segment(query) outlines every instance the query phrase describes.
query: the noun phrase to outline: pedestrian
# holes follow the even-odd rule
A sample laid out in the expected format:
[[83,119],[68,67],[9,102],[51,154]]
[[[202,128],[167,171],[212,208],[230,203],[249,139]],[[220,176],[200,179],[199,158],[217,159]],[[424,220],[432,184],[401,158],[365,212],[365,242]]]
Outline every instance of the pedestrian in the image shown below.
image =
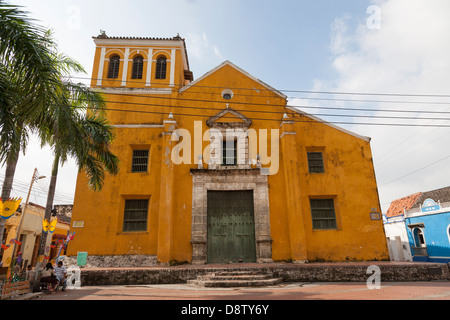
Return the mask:
[[32,270],[32,266],[31,264],[27,266],[26,271],[26,280],[29,281],[32,276],[33,271]]
[[41,278],[40,281],[44,283],[48,283],[52,286],[49,289],[49,293],[55,292],[54,291],[58,283],[58,279],[56,277],[55,272],[51,263],[49,262],[48,262],[42,272]]
[[27,266],[26,273],[26,281],[29,281],[30,287],[31,288],[35,287],[34,286],[35,278],[35,271],[32,270],[32,266],[31,264]]
[[67,271],[61,260],[60,260],[55,267],[55,274],[59,282],[58,286],[59,288],[59,285],[62,285],[62,291],[64,291],[66,290],[67,282]]
[[20,277],[21,273],[21,269],[19,265],[16,264],[13,268],[13,273],[16,277]]
[[16,265],[20,266],[21,270],[22,268],[22,263],[23,261],[22,254],[23,253],[19,252],[17,257],[16,260]]

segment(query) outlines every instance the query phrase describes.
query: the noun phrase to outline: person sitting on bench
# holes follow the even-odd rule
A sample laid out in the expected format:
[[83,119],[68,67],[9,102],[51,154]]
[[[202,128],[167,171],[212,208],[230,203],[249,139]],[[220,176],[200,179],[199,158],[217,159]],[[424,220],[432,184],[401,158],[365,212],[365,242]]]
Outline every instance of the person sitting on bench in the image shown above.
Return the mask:
[[[60,285],[62,285],[62,291],[64,291],[66,290],[67,282],[67,271],[61,260],[60,260],[54,268],[56,276],[58,280],[58,285],[57,287]],[[58,288],[56,288],[57,291]]]
[[54,292],[55,289],[58,283],[58,279],[56,277],[55,272],[51,263],[47,263],[45,268],[43,269],[40,281],[44,283],[48,283],[52,285],[51,286],[49,290],[50,293]]

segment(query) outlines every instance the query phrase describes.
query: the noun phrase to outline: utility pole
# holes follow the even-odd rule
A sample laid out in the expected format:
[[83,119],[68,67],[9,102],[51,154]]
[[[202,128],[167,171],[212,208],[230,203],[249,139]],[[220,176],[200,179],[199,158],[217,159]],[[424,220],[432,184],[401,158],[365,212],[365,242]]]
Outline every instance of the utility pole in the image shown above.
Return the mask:
[[[45,210],[44,219],[50,222],[51,218],[54,198],[55,193],[58,170],[58,166],[60,158],[58,154],[56,154],[55,157],[52,168],[52,171],[50,179],[49,191],[47,197],[47,201]],[[48,234],[42,231],[38,254],[38,263],[41,263],[45,261],[45,255],[47,238]]]
[[[26,201],[22,209],[22,214],[20,220],[19,226],[18,226],[15,239],[19,241],[20,234],[21,232],[22,226],[26,212],[27,205],[28,205],[31,192],[34,181],[45,178],[45,176],[37,176],[38,172],[36,167],[34,170],[33,176],[31,180],[29,189]],[[14,261],[16,253],[17,245],[15,241],[12,254],[12,261]]]

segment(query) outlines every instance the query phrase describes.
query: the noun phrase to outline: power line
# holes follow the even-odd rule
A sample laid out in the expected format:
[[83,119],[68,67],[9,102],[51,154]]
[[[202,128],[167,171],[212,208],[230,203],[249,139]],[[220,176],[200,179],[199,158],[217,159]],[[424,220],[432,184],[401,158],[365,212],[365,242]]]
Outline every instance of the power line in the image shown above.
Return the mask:
[[[372,103],[383,103],[406,104],[420,104],[443,105],[450,105],[450,101],[446,102],[438,101],[411,101],[389,100],[379,100],[355,99],[333,98],[323,98],[307,96],[308,97],[296,96],[287,96],[286,99],[288,100],[299,99],[312,100],[335,101],[357,102]],[[205,94],[205,92],[199,91],[190,90],[182,93],[183,94]],[[255,97],[255,93],[251,94],[239,93],[239,97]],[[267,97],[268,98],[273,98],[273,95],[259,95],[256,97],[261,98]],[[122,80],[118,80],[105,78],[103,80],[105,81],[122,82]],[[142,81],[127,80],[127,83],[137,83],[142,84]],[[90,79],[92,78],[74,77],[68,77],[71,78]],[[210,87],[214,89],[219,87]],[[252,88],[253,91],[257,89]],[[162,85],[159,82],[158,85]],[[246,90],[250,90],[249,88]]]
[[346,95],[351,95],[374,96],[388,96],[411,97],[425,97],[446,98],[450,98],[450,95],[444,94],[417,94],[395,93],[378,93],[356,92],[348,92],[326,91],[319,91],[297,90],[279,90],[277,91],[288,92],[306,93],[319,94],[323,94]]
[[315,100],[336,101],[356,102],[375,103],[384,103],[405,104],[425,104],[446,105],[450,105],[450,102],[425,101],[410,101],[388,100],[373,100],[353,99],[331,98],[327,98],[307,97],[288,97],[288,99],[296,99]]
[[[354,92],[328,91],[301,90],[283,89],[260,89],[240,87],[227,87],[228,89],[245,90],[249,90],[253,91],[257,90],[262,91],[270,91],[303,93],[314,94],[322,94],[345,95],[351,95],[374,96],[388,96],[411,97],[423,97],[446,98],[450,98],[450,94],[419,94],[397,93],[386,93]],[[116,82],[121,82],[123,81],[118,79],[102,78],[95,78],[72,76],[67,76],[67,78],[71,78],[82,79],[93,81],[99,81],[97,80]],[[190,85],[185,85],[175,84],[156,82],[151,82],[150,84],[166,85],[170,85],[176,87],[184,88],[185,87],[189,89]],[[204,88],[210,88],[223,89],[223,86],[207,86],[196,84],[195,83],[195,87]],[[129,80],[127,78],[126,83],[144,83],[143,81]]]
[[[47,181],[43,180],[37,180],[36,182],[39,184],[43,184],[42,188],[43,187],[46,191],[47,190],[49,189],[49,185]],[[72,193],[68,193],[59,191],[56,191],[57,193],[61,195],[65,195],[71,197],[74,195]]]
[[[320,116],[329,116],[352,117],[362,117],[379,118],[402,119],[429,120],[450,120],[449,118],[440,118],[424,117],[420,118],[412,117],[399,117],[377,116],[347,115],[325,114],[320,114]],[[450,112],[446,111],[432,111],[416,110],[418,111],[410,110],[396,110],[390,109],[386,110],[372,109],[371,110],[359,108],[339,108],[323,107],[323,108],[338,109],[342,110],[342,109],[363,111],[392,112],[403,112],[426,113],[441,113],[446,114]],[[118,102],[114,101],[105,101],[111,103],[119,103],[127,105],[150,105],[162,107],[177,108],[189,108],[199,110],[203,109],[210,110],[222,110],[224,109],[210,108],[205,108],[191,107],[176,105],[176,106],[141,103]],[[214,102],[209,100],[191,99],[187,99],[175,98],[170,97],[169,99],[173,99],[189,101],[193,101]],[[398,125],[417,126],[412,124],[388,124],[362,123],[368,125]],[[255,112],[270,113],[277,113],[281,114],[283,112],[266,111],[266,112],[262,110],[258,111],[251,110]],[[417,125],[424,127],[441,127],[444,125]],[[134,110],[126,110],[133,112],[138,112],[140,111]],[[245,112],[250,110],[235,110],[237,111],[241,111]],[[115,95],[123,95],[125,94],[112,93]],[[207,115],[194,115],[196,116],[205,116]],[[248,103],[238,103],[243,104],[249,105]],[[108,109],[112,110],[119,111],[117,109]],[[320,108],[322,107],[311,107],[312,108]],[[189,116],[195,116],[190,113]],[[273,119],[264,119],[267,120],[275,120]],[[351,123],[354,124],[362,124],[360,123]],[[147,96],[144,98],[152,98]],[[142,111],[146,113],[150,111],[148,111]],[[217,102],[224,102],[222,101],[214,101]],[[308,107],[306,106],[298,106],[301,107]],[[154,98],[160,98],[159,96]],[[450,127],[449,125],[444,127]],[[331,122],[334,123],[339,123],[337,122]],[[260,104],[266,106],[265,104]],[[417,171],[414,172],[409,174],[417,172]]]
[[[45,200],[48,194],[47,192],[41,189],[40,190],[32,189],[31,194],[37,195]],[[57,200],[59,202],[73,202],[73,199],[69,198],[62,197],[57,194],[55,194],[55,200]],[[26,194],[30,191],[28,189],[24,188],[19,186],[19,187],[13,185],[13,190],[17,191],[15,192],[20,192],[24,194]]]
[[[412,113],[450,114],[450,111],[424,110],[412,110],[390,109],[377,109],[357,108],[335,107],[313,106],[302,105],[300,106],[291,106],[291,107],[308,109],[309,108],[331,110],[352,111],[375,112]],[[220,111],[224,109],[216,108],[203,108],[180,105],[168,105],[144,103],[123,102],[115,101],[105,101],[111,103],[116,103],[133,105],[144,105],[174,108],[176,107],[181,108],[187,108],[203,110],[215,110]],[[139,98],[148,98],[178,100],[196,102],[210,102],[225,103],[224,101],[180,98],[172,97],[150,96],[146,95]],[[250,112],[256,112],[278,114],[282,114],[286,112],[261,110],[244,110],[234,109],[235,111]],[[271,106],[281,107],[280,105],[240,102],[234,102],[231,104],[257,105],[266,107]],[[323,116],[362,117],[364,117],[359,115],[341,115],[319,114],[312,114],[310,115]],[[106,93],[111,95],[130,96],[135,97],[137,95],[121,93]],[[448,118],[432,118],[429,117],[420,119],[428,120],[448,120]],[[386,116],[370,116],[373,117],[390,118]],[[393,118],[401,119],[401,117],[390,117]],[[405,118],[402,119],[417,119],[415,118]]]
[[[410,135],[399,144],[393,149],[391,150],[396,150],[396,151],[393,155],[390,151],[388,154],[387,152],[385,157],[384,158],[384,162],[389,161],[387,160],[392,160],[393,157],[399,155],[402,151],[403,150],[398,147],[405,145],[407,141],[411,140],[414,136],[419,134],[420,131],[420,133],[425,129],[423,128],[420,129],[413,133],[415,134]],[[418,146],[417,145],[417,142],[423,140],[429,135],[437,130],[439,128],[435,128],[431,131],[430,131],[426,134],[422,134],[419,138],[414,141],[414,147]],[[448,132],[447,132],[437,138],[428,144],[431,144],[435,142],[435,141],[448,134]],[[400,159],[405,157],[406,156],[404,153],[400,158]],[[412,145],[408,145],[406,149],[406,150],[412,147],[410,146]],[[406,155],[408,155],[414,152],[414,148],[413,151],[410,152]],[[449,111],[449,108],[445,109]],[[405,150],[405,148],[402,149]]]
[[[340,124],[363,125],[395,126],[422,127],[450,127],[450,125],[429,125],[423,124],[401,123],[379,123],[357,122],[330,121],[321,119],[319,120],[303,120],[289,119],[289,121],[297,122],[318,123]],[[175,109],[178,108],[188,108],[198,110],[211,110],[222,111],[225,109],[209,108],[202,108],[177,105],[175,106],[171,105],[167,105],[143,103],[119,102],[113,102],[111,103],[118,103],[124,105],[140,105],[155,106]],[[169,112],[162,112],[143,110],[135,110],[112,108],[107,108],[106,111],[127,112],[133,113],[154,114],[167,115]],[[171,111],[172,115],[180,116],[211,117],[211,115],[203,114],[174,113]],[[252,120],[271,121],[281,121],[281,119],[259,118],[251,118]],[[387,117],[385,118],[398,119],[410,119],[421,120],[421,118],[391,117]],[[341,115],[327,115],[329,116],[352,117],[361,117],[363,116]],[[450,120],[449,118],[429,118],[427,119],[442,120]],[[101,108],[91,107],[91,109],[98,110],[105,110]],[[220,118],[235,118],[231,117],[224,116]],[[328,116],[323,114],[319,114],[316,116]],[[306,116],[313,114],[300,114]],[[250,110],[239,110],[245,112]],[[281,115],[282,112],[275,112]],[[253,111],[254,112],[264,112],[262,111]],[[84,109],[84,106],[79,108]],[[289,111],[283,112],[288,113]],[[232,110],[238,111],[234,109]]]
[[[31,191],[31,195],[34,195],[32,196],[42,198],[43,201],[45,201],[47,194],[38,190],[34,189]],[[14,187],[13,185],[12,190],[16,195],[19,195],[19,193],[25,195],[27,194],[29,190],[19,187]],[[72,203],[74,199],[62,198],[55,196],[55,200],[56,202],[67,203]]]
[[[404,158],[415,152],[418,147],[418,142],[423,140],[429,135],[439,128],[435,128],[430,132],[426,134],[422,134],[418,139],[414,140],[414,144],[410,144],[405,148],[398,148],[413,138],[415,134],[419,134],[419,131],[415,132],[414,134],[409,136],[402,142],[392,149],[397,151],[394,153],[389,152],[384,155],[385,156],[381,158],[382,160],[378,162],[378,166],[384,164],[389,161],[390,162],[394,161],[392,159],[397,156],[400,155],[397,160],[400,159]],[[448,131],[428,143],[428,145],[430,145],[436,141],[449,134],[449,132]],[[411,147],[415,147],[415,149],[413,149],[408,152],[405,151],[411,148]]]
[[[308,108],[332,110],[349,111],[378,112],[419,113],[442,114],[450,114],[448,111],[422,110],[377,109],[357,108],[330,107],[312,106],[301,105],[303,106],[293,106],[293,107],[309,109]],[[124,102],[112,101],[106,101],[112,103],[143,105],[147,105],[172,108],[187,108],[201,110],[221,110],[223,109],[211,108],[206,108],[192,107],[181,105],[174,106],[157,104]],[[147,95],[139,97],[142,98],[165,99],[198,102],[205,102],[212,103],[210,102],[224,103],[224,101],[197,99],[189,99],[176,97],[152,96]],[[445,121],[450,119],[446,118],[440,118],[424,117],[420,118],[414,117],[399,117],[377,116],[372,115],[370,118],[391,119],[414,120],[434,120]],[[442,127],[442,125],[428,125],[406,124],[384,124],[378,123],[374,124],[370,123],[365,123],[325,121],[329,123],[344,124],[380,125],[396,125],[401,126]],[[318,114],[311,114],[309,115],[324,117],[349,117],[356,118],[367,117],[369,116],[355,115]],[[256,112],[277,114],[281,114],[285,112],[261,110],[237,110],[235,111],[250,112]],[[280,105],[276,105],[257,103],[237,102],[233,102],[233,104],[258,105],[266,107],[269,106],[275,106],[280,107]],[[136,95],[123,93],[106,93],[110,95],[131,96],[136,97]],[[274,120],[272,119],[260,119],[263,120]],[[119,108],[114,110],[119,111]]]
[[[12,188],[18,192],[24,193],[26,194],[29,190],[29,183],[24,182],[16,179],[14,179]],[[40,183],[40,181],[38,181],[34,184],[38,187],[38,190],[34,189],[31,190],[32,194],[34,194],[44,198],[48,195],[48,187],[46,191],[43,186]],[[55,199],[60,202],[73,202],[73,197],[69,194],[56,191],[55,194]],[[4,180],[4,175],[0,173],[0,179]]]
[[[322,120],[298,120],[289,118],[288,121],[303,123],[319,123],[338,124],[361,125],[387,126],[392,126],[415,127],[439,127],[450,128],[450,124],[448,125],[427,125],[423,124],[401,123],[379,123],[357,122],[331,121]],[[150,114],[154,114],[167,115],[169,112],[162,112],[139,110],[135,110],[117,109],[107,108],[108,111],[124,112],[137,113]],[[171,112],[173,116],[182,116],[205,117],[211,117],[211,115],[200,114],[196,114],[176,113]],[[279,122],[282,119],[257,118],[251,118],[251,120],[270,121],[275,121]],[[220,118],[227,118],[234,119],[234,117],[224,116]],[[303,115],[308,117],[308,114]],[[448,120],[447,118],[442,120]],[[91,108],[94,109],[99,109],[97,108]]]
[[[426,110],[414,110],[392,109],[375,109],[361,108],[339,107],[314,106],[302,105],[292,105],[292,107],[321,109],[336,110],[356,111],[373,112],[387,112],[410,113],[419,113],[442,114],[450,114],[450,111]],[[229,102],[221,100],[194,99],[190,99],[177,97],[168,97],[157,95],[147,95],[143,96],[139,96],[139,98],[150,99],[150,98],[155,99],[173,100],[180,101],[201,102],[214,103],[226,103],[234,105],[249,105],[253,106],[276,107],[285,107],[278,104],[274,104],[247,102]],[[104,93],[108,95],[119,96],[132,97],[137,98],[136,94],[118,93],[110,93]],[[257,110],[241,110],[244,111],[253,112],[274,113],[283,114],[284,112],[277,111]],[[151,104],[147,105],[163,106],[164,105]],[[213,108],[216,110],[220,110],[222,109]],[[204,108],[198,108],[201,109],[206,109]],[[127,104],[122,102],[120,103]],[[127,102],[131,104],[133,103]]]
[[426,166],[409,173],[393,180],[389,182],[382,185],[381,187],[385,186],[389,184],[404,178],[418,172],[436,164],[445,160],[449,158],[450,158],[450,155],[447,156],[432,163]]
[[[375,118],[395,119],[436,120],[450,120],[450,118],[437,117],[424,117],[420,118],[414,117],[388,116],[368,115],[370,116],[360,115],[334,114],[322,114],[324,113],[314,114],[310,113],[309,115],[318,116],[346,117],[352,117]],[[180,108],[185,109],[206,110],[223,111],[223,108],[216,108],[204,107],[206,108],[188,106],[182,105],[167,105],[146,103],[130,102],[115,101],[107,100],[103,100],[107,103],[112,103],[124,105],[150,106],[154,106],[168,108]],[[270,113],[268,114],[279,114],[281,115],[287,113],[288,111],[281,112],[279,111],[252,110],[242,109],[233,109],[234,111],[243,112]],[[295,108],[314,108],[316,107],[300,106],[289,106]],[[437,113],[441,113],[450,114],[450,110],[449,112],[444,111],[442,112],[434,112]],[[424,113],[431,113],[434,111],[424,111]],[[194,101],[202,101],[206,102],[206,100],[191,100]],[[415,112],[408,110],[402,110],[408,112]],[[327,107],[317,107],[320,108],[327,109]],[[246,105],[252,105],[251,103]],[[400,112],[399,110],[394,112]],[[80,99],[76,99],[79,101]]]

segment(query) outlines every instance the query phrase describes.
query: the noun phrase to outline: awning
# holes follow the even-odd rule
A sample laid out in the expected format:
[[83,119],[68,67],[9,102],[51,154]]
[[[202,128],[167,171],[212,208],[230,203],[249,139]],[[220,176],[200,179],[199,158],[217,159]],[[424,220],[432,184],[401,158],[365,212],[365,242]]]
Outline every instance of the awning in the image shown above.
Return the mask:
[[418,227],[422,228],[426,227],[424,225],[424,223],[416,223],[414,224],[409,224],[408,227],[412,229]]

